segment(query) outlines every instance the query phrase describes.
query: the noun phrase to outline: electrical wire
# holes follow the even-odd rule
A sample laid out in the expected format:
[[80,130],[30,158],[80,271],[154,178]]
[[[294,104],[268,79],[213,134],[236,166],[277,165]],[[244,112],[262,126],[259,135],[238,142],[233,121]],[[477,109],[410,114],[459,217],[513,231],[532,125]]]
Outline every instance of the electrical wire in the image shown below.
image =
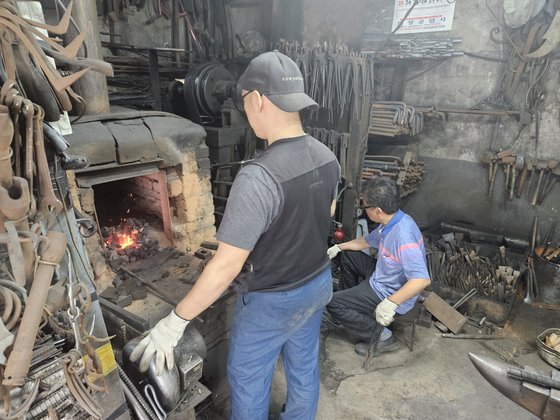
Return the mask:
[[518,56],[522,61],[526,61],[526,60],[521,54],[518,50],[515,44],[509,34],[505,29],[501,21],[500,21],[495,13],[488,3],[488,0],[485,0],[485,4],[488,9],[500,27],[502,32],[505,33],[513,49]]
[[493,62],[496,62],[505,63],[509,61],[502,58],[486,56],[485,56],[474,53],[467,52],[463,52],[464,54],[465,55],[471,57]]
[[404,23],[404,22],[410,14],[414,8],[419,2],[421,0],[415,0],[413,4],[411,6],[407,11],[401,20],[397,25],[393,31],[387,36],[381,45],[378,49],[378,51],[384,50],[383,49],[389,41],[392,36],[401,28]]

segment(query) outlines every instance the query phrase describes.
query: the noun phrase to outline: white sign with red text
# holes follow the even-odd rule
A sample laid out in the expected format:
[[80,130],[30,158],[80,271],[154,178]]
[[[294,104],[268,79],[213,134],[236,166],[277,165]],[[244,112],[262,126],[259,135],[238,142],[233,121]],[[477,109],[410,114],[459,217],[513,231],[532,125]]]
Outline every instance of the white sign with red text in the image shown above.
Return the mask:
[[[406,18],[402,25],[395,34],[419,33],[451,30],[454,14],[455,0],[419,0],[418,4],[414,7],[412,11]],[[405,15],[414,3],[414,0],[395,0],[395,5],[392,29],[393,32]]]

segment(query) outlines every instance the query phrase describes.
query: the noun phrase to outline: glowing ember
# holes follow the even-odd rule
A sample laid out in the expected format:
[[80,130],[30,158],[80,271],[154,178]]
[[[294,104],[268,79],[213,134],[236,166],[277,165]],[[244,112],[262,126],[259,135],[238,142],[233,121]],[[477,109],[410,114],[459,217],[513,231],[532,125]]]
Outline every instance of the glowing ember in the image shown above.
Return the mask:
[[119,233],[115,236],[117,236],[117,245],[121,247],[122,248],[127,248],[127,247],[135,245],[135,241],[130,234]]
[[131,247],[137,247],[138,230],[131,228],[127,223],[123,223],[117,228],[113,228],[106,240],[106,244],[118,248],[125,249]]

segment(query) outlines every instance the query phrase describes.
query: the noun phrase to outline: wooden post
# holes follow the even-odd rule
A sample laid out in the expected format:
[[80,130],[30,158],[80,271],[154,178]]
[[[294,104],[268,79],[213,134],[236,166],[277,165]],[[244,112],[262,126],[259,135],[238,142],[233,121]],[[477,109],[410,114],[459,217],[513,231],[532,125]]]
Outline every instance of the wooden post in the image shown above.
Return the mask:
[[[79,79],[72,87],[86,102],[85,115],[104,113],[109,113],[109,102],[106,78],[103,74],[94,71],[90,71]],[[85,39],[84,43],[86,47],[88,58],[103,60],[99,30],[96,1],[87,0],[89,1],[74,1],[72,16],[80,30],[86,28],[88,23],[91,22],[92,30]],[[65,37],[65,43],[67,44],[73,40],[77,34],[76,29],[71,25]],[[83,46],[80,53],[83,54]]]

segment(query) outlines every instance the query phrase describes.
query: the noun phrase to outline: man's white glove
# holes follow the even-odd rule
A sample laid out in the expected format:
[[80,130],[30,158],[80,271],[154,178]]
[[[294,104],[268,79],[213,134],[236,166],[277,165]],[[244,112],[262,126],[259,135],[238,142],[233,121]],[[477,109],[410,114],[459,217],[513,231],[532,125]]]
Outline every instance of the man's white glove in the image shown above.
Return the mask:
[[143,338],[130,355],[130,361],[135,362],[141,358],[140,363],[140,371],[144,372],[148,370],[152,358],[155,353],[156,359],[156,375],[159,376],[163,373],[165,363],[170,371],[174,365],[174,358],[173,351],[183,334],[186,327],[190,321],[184,319],[178,316],[173,310],[168,316],[160,320],[144,339]]
[[393,322],[396,309],[398,305],[387,298],[386,297],[383,301],[378,304],[375,310],[375,316],[376,320],[380,325],[384,326],[388,326]]
[[334,258],[342,251],[339,245],[335,245],[327,249],[327,252],[328,256],[331,260]]

